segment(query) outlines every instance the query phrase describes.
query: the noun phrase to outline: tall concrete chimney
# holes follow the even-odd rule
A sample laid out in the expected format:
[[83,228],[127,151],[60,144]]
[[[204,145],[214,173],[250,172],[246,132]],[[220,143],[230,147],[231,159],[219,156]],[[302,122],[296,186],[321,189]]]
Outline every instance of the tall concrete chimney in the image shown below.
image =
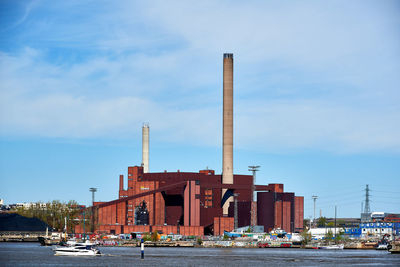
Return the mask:
[[[222,183],[227,184],[233,184],[233,54],[229,53],[225,53],[223,56],[223,162],[222,179]],[[223,214],[226,215],[228,214],[229,203],[234,198],[230,197],[223,206]],[[222,197],[227,190],[228,189],[222,189]]]
[[149,125],[148,123],[144,123],[142,129],[142,164],[144,173],[148,173],[149,171]]

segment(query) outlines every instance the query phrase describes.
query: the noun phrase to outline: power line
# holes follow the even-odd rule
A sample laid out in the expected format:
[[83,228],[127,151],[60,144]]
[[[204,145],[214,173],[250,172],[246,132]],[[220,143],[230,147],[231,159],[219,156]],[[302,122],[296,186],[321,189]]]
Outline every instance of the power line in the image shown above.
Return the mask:
[[331,207],[335,205],[335,203],[341,206],[346,205],[350,205],[354,204],[355,206],[355,204],[359,205],[360,202],[358,201],[347,201],[343,202],[339,201],[334,203],[322,205],[318,206],[323,208],[330,207]]
[[375,203],[380,203],[389,204],[393,204],[397,205],[400,203],[398,202],[394,202],[380,201],[372,201]]
[[400,199],[400,196],[380,196],[372,195],[370,196],[375,196],[375,198],[385,198],[396,199]]
[[[317,203],[322,204],[323,204],[335,202],[340,202],[344,200],[354,200],[362,198],[362,196],[358,196],[354,197],[352,196],[348,196],[350,197],[341,198],[343,197],[338,197],[332,200],[326,200],[322,197],[319,197],[319,202]],[[308,204],[311,205],[311,204],[312,203]]]
[[[373,187],[382,188],[384,190],[388,189],[388,186],[386,184],[378,183],[373,185],[375,186]],[[390,189],[393,189],[391,186]],[[378,180],[377,178],[376,180]]]
[[[361,193],[363,192],[361,191],[356,191],[358,192],[348,193],[343,193],[332,195],[324,195],[318,194],[319,198],[320,199],[327,200],[341,198],[344,196],[359,198],[365,195]],[[309,199],[308,198],[304,200],[308,202],[312,201],[312,197],[311,199]]]
[[[350,191],[342,191],[340,192],[340,196],[345,195],[360,194],[365,190],[358,190],[356,191],[352,190]],[[338,196],[339,194],[337,193],[325,195],[320,193],[322,192],[318,192],[318,196],[320,197],[327,198],[334,198]],[[308,194],[304,194],[302,195],[306,195]],[[332,191],[333,190],[329,191],[332,192]]]
[[[319,203],[318,207],[320,208],[331,207],[335,205],[335,203],[338,204],[342,205],[340,206],[346,205],[355,204],[359,205],[360,203],[361,202],[354,200],[356,201],[338,201],[324,204],[320,205]],[[313,207],[311,206],[309,206],[304,209],[306,210],[313,210]]]
[[387,191],[375,190],[371,190],[369,191],[376,192],[387,193],[400,194],[399,190],[398,192],[392,191]]

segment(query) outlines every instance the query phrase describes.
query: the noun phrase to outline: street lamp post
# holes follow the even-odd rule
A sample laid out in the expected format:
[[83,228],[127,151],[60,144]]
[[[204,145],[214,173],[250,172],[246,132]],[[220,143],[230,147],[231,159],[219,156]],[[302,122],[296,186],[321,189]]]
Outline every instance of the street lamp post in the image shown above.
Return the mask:
[[94,205],[95,199],[95,193],[97,190],[97,188],[92,188],[94,187],[88,189],[90,190],[88,191],[92,192],[92,207]]
[[314,214],[313,223],[315,226],[315,215],[316,217],[315,213],[316,205],[316,201],[318,198],[318,196],[314,195],[312,197],[314,204]]
[[255,198],[255,189],[256,177],[256,173],[260,167],[261,166],[248,166],[249,168],[248,170],[252,172],[253,176],[252,185],[252,189],[251,210],[251,219],[250,223],[252,228],[252,231],[254,231],[254,227],[256,224],[256,220],[255,203],[256,199]]
[[236,233],[238,226],[238,212],[237,199],[239,195],[238,193],[234,193],[234,230]]
[[94,187],[88,189],[90,190],[88,191],[92,192],[92,199],[91,216],[91,232],[94,233],[94,210],[95,212],[94,207],[95,197],[95,193],[97,190],[97,188],[92,188]]

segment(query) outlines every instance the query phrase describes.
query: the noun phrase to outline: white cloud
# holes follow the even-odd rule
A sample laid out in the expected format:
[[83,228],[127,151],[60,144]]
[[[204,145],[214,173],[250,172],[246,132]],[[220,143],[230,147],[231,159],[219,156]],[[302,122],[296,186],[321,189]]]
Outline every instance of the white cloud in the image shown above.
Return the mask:
[[[380,6],[374,2],[330,3],[306,2],[287,4],[276,2],[235,3],[222,1],[190,2],[158,1],[140,4],[127,1],[111,7],[106,5],[83,19],[70,19],[93,7],[80,4],[79,9],[69,2],[67,8],[60,3],[52,7],[34,6],[23,20],[30,23],[30,30],[20,36],[28,43],[25,49],[0,55],[1,135],[16,135],[85,138],[98,137],[126,138],[136,131],[143,121],[150,121],[153,130],[166,141],[212,145],[220,145],[221,119],[221,74],[222,52],[229,51],[235,52],[235,106],[237,146],[269,150],[309,148],[341,152],[351,152],[375,150],[399,151],[399,128],[395,122],[400,115],[398,84],[400,72],[398,22],[390,14],[390,4]],[[50,49],[56,49],[56,53],[62,55],[65,48],[72,55],[71,59],[65,55],[59,60],[52,58]],[[46,21],[37,16],[46,11],[52,11]],[[73,10],[57,17],[62,9]]]
[[[206,137],[212,135],[217,131],[208,128],[194,130],[198,124],[205,126],[210,124],[208,118],[215,116],[214,107],[185,108],[175,105],[174,101],[159,101],[151,99],[159,89],[149,93],[145,90],[160,81],[148,81],[152,85],[147,85],[139,80],[136,84],[125,75],[132,75],[128,73],[119,73],[125,68],[135,68],[140,66],[144,69],[160,69],[157,73],[165,71],[154,63],[154,59],[140,58],[129,65],[123,58],[118,62],[112,61],[102,58],[67,68],[62,68],[43,62],[40,54],[31,49],[27,49],[19,58],[1,54],[2,65],[0,75],[3,81],[1,93],[1,133],[5,135],[79,138],[105,137],[118,138],[127,138],[140,131],[139,128],[143,121],[150,121],[153,130],[160,132],[160,139],[177,142],[184,142],[189,140],[193,143],[199,142],[203,144],[207,140],[211,139]],[[131,91],[126,95],[112,95],[113,88],[127,86]],[[90,76],[97,73],[101,73],[100,78],[95,78],[93,82]],[[96,91],[102,92],[100,96],[96,97]],[[164,63],[172,60],[168,56]],[[164,61],[159,58],[159,63]],[[150,73],[145,76],[150,77]],[[139,63],[143,60],[144,64]]]
[[400,113],[390,108],[384,108],[378,111],[360,108],[356,109],[338,104],[336,105],[327,101],[318,101],[296,100],[294,101],[257,101],[239,106],[237,120],[237,143],[242,147],[253,146],[257,144],[263,149],[278,151],[296,150],[307,148],[314,148],[341,153],[347,153],[377,151],[383,151],[400,152],[400,142],[398,138],[400,132],[400,128],[397,123]]

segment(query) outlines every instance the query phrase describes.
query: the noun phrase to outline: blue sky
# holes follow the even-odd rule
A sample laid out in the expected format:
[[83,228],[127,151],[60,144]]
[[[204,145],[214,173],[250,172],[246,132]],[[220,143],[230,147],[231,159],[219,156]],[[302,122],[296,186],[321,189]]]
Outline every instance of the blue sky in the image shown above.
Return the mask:
[[286,190],[305,197],[305,218],[313,214],[311,195],[318,195],[317,213],[322,210],[322,216],[333,216],[335,204],[340,217],[358,217],[366,183],[371,187],[371,210],[400,213],[400,22],[399,1],[92,1],[22,1],[0,0],[0,197],[7,203],[74,199],[88,205],[91,199],[89,187],[98,187],[96,199],[105,201],[117,198],[118,174],[126,174],[127,167],[141,164],[141,127],[143,122],[150,122],[150,171],[196,171],[208,167],[221,172],[222,104],[222,53],[234,52],[234,98],[235,110],[234,165],[235,173],[246,174],[248,165],[261,165],[257,178],[259,184],[284,183]]

